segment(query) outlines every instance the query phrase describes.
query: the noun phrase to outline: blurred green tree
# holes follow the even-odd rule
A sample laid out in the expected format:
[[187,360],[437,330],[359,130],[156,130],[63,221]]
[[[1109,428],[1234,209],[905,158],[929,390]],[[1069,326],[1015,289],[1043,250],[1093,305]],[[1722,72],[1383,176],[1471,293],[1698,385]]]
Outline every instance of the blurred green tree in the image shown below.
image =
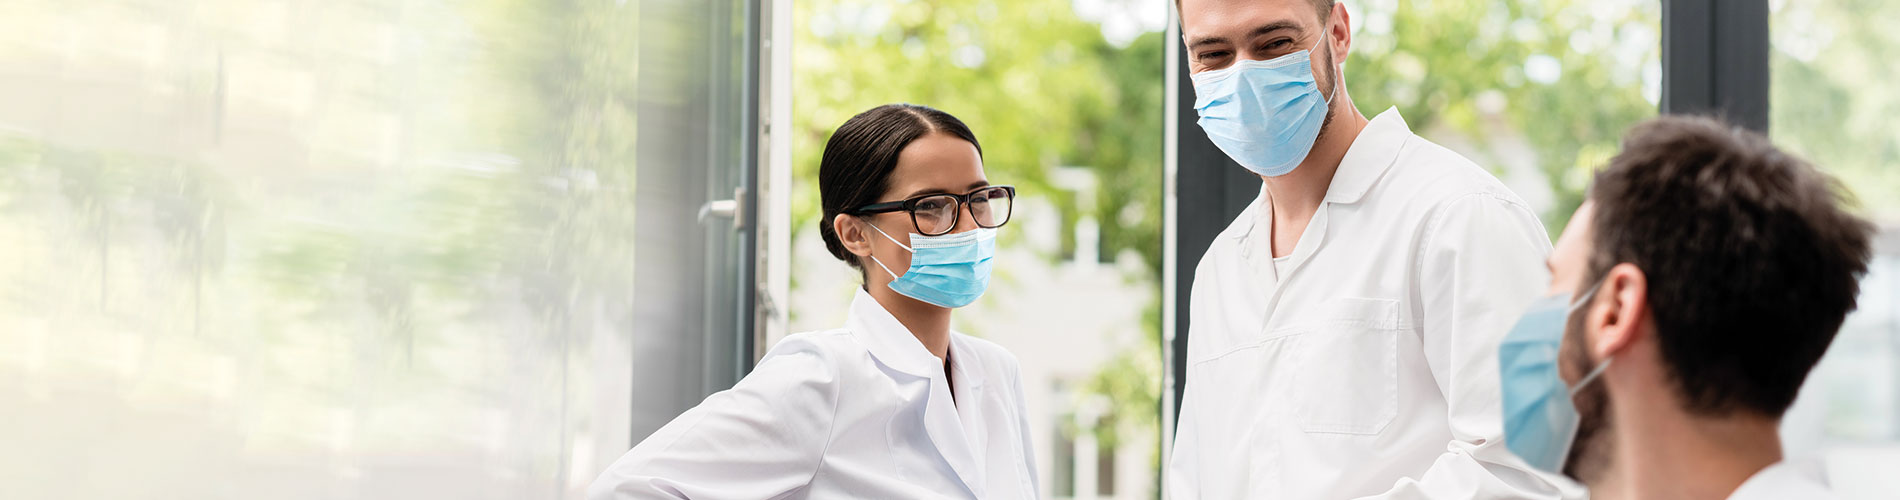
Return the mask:
[[1890,226],[1900,224],[1900,126],[1900,85],[1900,66],[1891,61],[1900,50],[1900,33],[1888,23],[1900,17],[1900,3],[1878,0],[1784,0],[1771,3],[1771,86],[1770,129],[1771,139],[1841,179],[1845,189],[1854,194],[1865,213]]

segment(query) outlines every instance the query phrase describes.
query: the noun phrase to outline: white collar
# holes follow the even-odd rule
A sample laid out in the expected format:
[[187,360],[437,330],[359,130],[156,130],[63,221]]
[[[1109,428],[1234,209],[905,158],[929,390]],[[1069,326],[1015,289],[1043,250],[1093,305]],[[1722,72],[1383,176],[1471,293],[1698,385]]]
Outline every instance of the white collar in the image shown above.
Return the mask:
[[[850,307],[846,326],[877,360],[908,374],[928,378],[941,377],[944,372],[943,362],[935,356],[900,322],[867,292],[860,288],[856,292]],[[960,389],[974,389],[981,386],[983,379],[982,370],[966,368],[977,361],[977,354],[963,334],[952,330],[950,334],[950,369],[954,372],[956,385]]]
[[1413,135],[1400,113],[1394,106],[1372,118],[1355,139],[1342,159],[1328,187],[1324,201],[1331,203],[1357,203],[1396,161],[1400,151]]

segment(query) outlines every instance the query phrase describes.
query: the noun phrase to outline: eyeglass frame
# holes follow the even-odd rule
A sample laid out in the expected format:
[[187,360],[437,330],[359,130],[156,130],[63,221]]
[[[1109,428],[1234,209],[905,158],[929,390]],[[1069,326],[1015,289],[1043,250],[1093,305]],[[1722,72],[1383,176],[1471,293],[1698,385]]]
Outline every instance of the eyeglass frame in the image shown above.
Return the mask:
[[[979,192],[1000,188],[1007,192],[1010,205],[1002,222],[994,226],[986,226],[974,220],[978,227],[995,228],[1007,224],[1013,214],[1013,200],[1016,195],[1016,188],[1012,185],[993,185],[979,188],[963,194],[941,193],[923,194],[899,201],[875,203],[862,206],[847,212],[848,214],[861,216],[901,211],[907,212],[911,219],[914,229],[926,236],[939,236],[953,232],[960,222],[961,214],[968,210],[970,197]],[[955,200],[958,208],[954,211],[948,228],[935,234],[926,233],[917,222],[915,206],[924,198],[948,196]]]

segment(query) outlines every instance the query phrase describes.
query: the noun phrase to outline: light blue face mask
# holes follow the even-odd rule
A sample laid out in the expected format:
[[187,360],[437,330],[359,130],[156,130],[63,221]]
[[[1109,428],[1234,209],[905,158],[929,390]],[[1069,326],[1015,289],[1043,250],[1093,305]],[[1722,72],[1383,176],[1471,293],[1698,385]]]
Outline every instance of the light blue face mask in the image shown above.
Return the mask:
[[[1259,175],[1275,177],[1291,173],[1308,155],[1323,125],[1331,100],[1337,94],[1338,82],[1333,85],[1333,96],[1322,95],[1311,67],[1311,50],[1303,50],[1266,61],[1242,60],[1227,68],[1195,74],[1192,78],[1197,97],[1194,107],[1199,117],[1198,123],[1217,146],[1238,163]],[[1313,51],[1327,38],[1323,36]]]
[[1531,306],[1504,339],[1499,350],[1504,432],[1507,447],[1534,467],[1547,472],[1561,473],[1578,430],[1579,416],[1573,401],[1574,395],[1600,375],[1610,362],[1607,358],[1572,387],[1567,387],[1559,375],[1558,361],[1560,348],[1570,314],[1586,303],[1596,290],[1594,286],[1581,300],[1571,303],[1569,293],[1542,298]]
[[995,230],[991,228],[978,228],[974,230],[937,236],[926,236],[915,233],[910,234],[911,245],[906,246],[866,221],[868,225],[888,239],[913,253],[908,271],[899,277],[873,255],[871,259],[894,278],[889,287],[898,293],[928,303],[947,308],[959,308],[972,303],[986,291],[995,250]]

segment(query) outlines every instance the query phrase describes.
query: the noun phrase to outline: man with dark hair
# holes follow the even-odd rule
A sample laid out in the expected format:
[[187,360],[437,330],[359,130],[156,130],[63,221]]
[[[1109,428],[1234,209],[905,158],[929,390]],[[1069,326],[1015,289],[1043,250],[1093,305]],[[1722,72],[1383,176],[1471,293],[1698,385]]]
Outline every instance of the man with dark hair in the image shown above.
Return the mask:
[[1549,259],[1552,296],[1541,310],[1535,306],[1508,336],[1501,351],[1507,442],[1522,455],[1554,454],[1564,473],[1589,485],[1595,499],[1828,499],[1826,489],[1783,464],[1777,427],[1806,376],[1823,355],[1854,303],[1870,256],[1870,224],[1842,210],[1839,184],[1808,164],[1773,147],[1764,137],[1703,118],[1663,117],[1630,130],[1621,153],[1598,175],[1585,203],[1577,210]]
[[1554,472],[1540,472],[1504,447],[1496,347],[1518,313],[1546,284],[1543,262],[1551,247],[1548,234],[1529,205],[1474,162],[1413,133],[1396,108],[1368,118],[1358,110],[1343,64],[1353,47],[1352,18],[1345,5],[1329,0],[1180,0],[1178,7],[1199,128],[1229,158],[1261,179],[1260,195],[1211,243],[1197,265],[1190,293],[1184,393],[1163,483],[1173,500],[1264,498],[1307,499],[1543,499],[1582,495]]

